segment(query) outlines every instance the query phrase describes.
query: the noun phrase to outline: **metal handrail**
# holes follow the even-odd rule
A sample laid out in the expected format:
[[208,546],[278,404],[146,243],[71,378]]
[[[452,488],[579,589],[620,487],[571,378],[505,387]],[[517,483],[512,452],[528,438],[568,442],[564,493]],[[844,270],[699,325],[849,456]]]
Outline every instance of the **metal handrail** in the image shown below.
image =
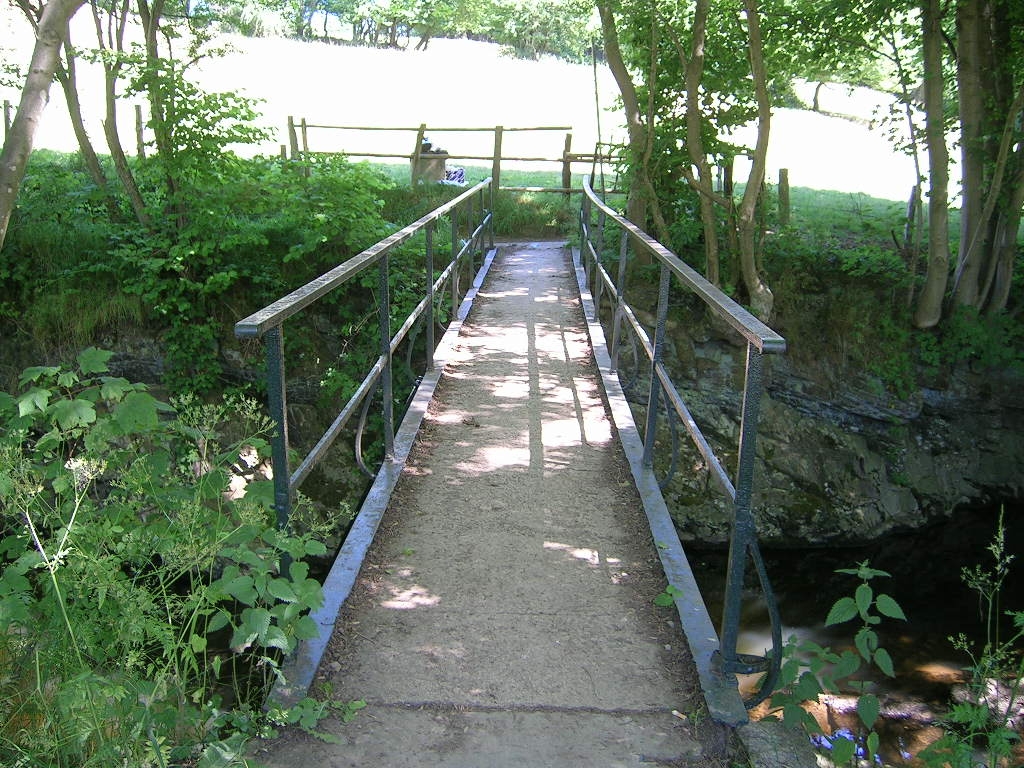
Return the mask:
[[[733,504],[734,513],[718,651],[714,660],[721,671],[729,673],[768,672],[758,693],[743,703],[750,708],[769,696],[777,680],[781,658],[781,623],[757,541],[756,527],[751,508],[757,422],[763,387],[763,355],[785,353],[786,340],[750,313],[677,257],[674,253],[602,201],[594,192],[589,176],[583,181],[584,193],[580,215],[581,255],[595,287],[592,292],[598,318],[603,294],[607,293],[614,306],[609,354],[613,373],[617,366],[623,323],[638,338],[650,364],[650,386],[647,396],[642,465],[651,470],[661,396],[670,407],[669,414],[683,423],[691,440],[704,459],[712,478]],[[737,463],[734,482],[698,426],[663,362],[670,282],[673,277],[684,287],[703,300],[706,306],[748,343]],[[767,659],[737,653],[743,583],[748,555],[751,559],[767,601],[772,625],[773,650]],[[660,267],[659,296],[653,342],[624,297],[627,260],[631,244],[634,251],[648,253]],[[610,219],[621,228],[617,277],[614,281],[601,263],[605,224]],[[591,234],[593,207],[599,212],[595,236]]]
[[[240,338],[264,340],[267,367],[268,407],[277,428],[271,442],[275,507],[278,527],[287,528],[295,491],[324,456],[352,416],[380,385],[383,389],[382,412],[384,427],[384,462],[392,460],[394,453],[394,423],[392,381],[392,363],[395,352],[419,319],[424,318],[426,333],[426,369],[434,368],[434,297],[450,282],[453,316],[460,301],[459,275],[462,264],[487,241],[492,249],[494,244],[493,222],[494,188],[488,178],[336,267],[235,324],[235,335]],[[285,321],[329,294],[374,265],[379,269],[378,319],[380,335],[380,353],[356,390],[312,449],[301,461],[294,473],[290,471],[283,327]],[[389,277],[391,252],[421,231],[425,233],[425,294],[395,333],[391,333]],[[450,258],[443,270],[435,277],[433,234],[439,219],[450,215],[452,241]],[[460,243],[458,236],[460,215],[464,210],[472,231],[468,239]]]

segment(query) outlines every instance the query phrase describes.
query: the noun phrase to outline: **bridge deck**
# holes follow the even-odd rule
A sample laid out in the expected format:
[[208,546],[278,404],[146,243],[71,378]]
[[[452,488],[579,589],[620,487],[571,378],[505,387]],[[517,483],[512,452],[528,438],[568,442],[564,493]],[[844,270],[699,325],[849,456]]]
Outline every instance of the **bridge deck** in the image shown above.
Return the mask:
[[256,758],[266,766],[630,766],[643,764],[729,766],[736,750],[732,732],[705,718],[696,672],[674,611],[651,604],[666,583],[630,470],[608,418],[567,249],[560,243],[502,245],[461,333],[389,505],[315,676],[339,700],[364,699],[368,705],[351,724],[325,724],[341,743],[329,744],[289,732]]

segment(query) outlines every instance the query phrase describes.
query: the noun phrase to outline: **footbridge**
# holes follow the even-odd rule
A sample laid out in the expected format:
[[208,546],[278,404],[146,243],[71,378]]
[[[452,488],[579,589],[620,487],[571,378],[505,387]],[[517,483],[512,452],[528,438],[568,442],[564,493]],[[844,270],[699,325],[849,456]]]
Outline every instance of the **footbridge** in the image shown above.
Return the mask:
[[[368,703],[353,722],[327,724],[336,744],[289,732],[256,755],[267,766],[505,766],[734,765],[746,750],[758,765],[813,765],[752,734],[746,710],[770,692],[777,670],[780,623],[773,615],[775,651],[756,658],[737,653],[743,583],[750,571],[772,601],[750,509],[763,356],[784,352],[785,341],[585,188],[578,248],[563,242],[495,242],[491,185],[487,180],[321,277],[237,324],[237,336],[262,339],[266,350],[269,406],[279,429],[273,452],[278,524],[287,525],[296,491],[341,434],[353,434],[361,466],[363,425],[378,404],[384,448],[369,491],[324,584],[326,603],[314,617],[321,633],[284,662],[286,681],[273,692],[282,703],[317,694]],[[326,432],[293,469],[290,463],[284,322],[302,322],[302,311],[369,270],[376,271],[380,354]],[[717,449],[734,463],[726,467],[694,421],[664,359],[670,295],[683,291],[698,297],[748,347],[738,443]],[[734,507],[734,520],[722,622],[714,627],[659,488],[677,467],[678,442],[686,437],[699,450],[705,471]],[[657,265],[661,275],[653,328],[642,325],[626,296],[627,263],[635,257]],[[396,319],[388,295],[392,269],[404,258],[422,274],[422,298],[409,317]],[[394,370],[403,357],[419,361],[415,391],[396,406]],[[760,692],[741,694],[736,681],[738,674],[763,673]],[[434,247],[443,231],[451,247]]]

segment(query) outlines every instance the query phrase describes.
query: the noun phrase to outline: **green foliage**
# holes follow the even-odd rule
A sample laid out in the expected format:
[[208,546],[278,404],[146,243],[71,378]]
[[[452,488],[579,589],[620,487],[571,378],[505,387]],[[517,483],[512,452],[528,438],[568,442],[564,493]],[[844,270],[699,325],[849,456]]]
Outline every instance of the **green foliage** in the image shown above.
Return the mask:
[[655,596],[653,603],[660,607],[667,607],[673,605],[676,598],[682,596],[684,592],[673,585],[669,584],[664,591]]
[[[1002,513],[995,534],[987,549],[992,558],[987,568],[979,565],[961,570],[962,582],[977,593],[986,631],[985,641],[979,645],[972,644],[964,634],[949,639],[953,647],[971,659],[967,669],[970,674],[967,698],[952,705],[944,723],[943,736],[923,751],[919,756],[929,768],[974,768],[978,763],[978,748],[984,753],[984,766],[991,768],[1004,765],[1021,736],[1012,726],[1019,715],[1014,715],[1024,692],[1024,658],[1021,647],[1024,636],[1024,612],[1006,612],[1006,616],[1013,621],[1009,638],[1003,635],[999,598],[1014,556],[1006,551]],[[1001,686],[1009,694],[1004,701],[998,696]]]
[[[42,366],[25,370],[14,393],[0,392],[0,608],[0,762],[6,765],[146,766],[195,761],[197,765],[227,765],[241,756],[245,736],[267,732],[274,722],[258,708],[265,687],[280,675],[279,658],[318,630],[308,614],[322,603],[322,591],[304,559],[324,554],[324,545],[308,536],[275,530],[260,494],[228,495],[229,482],[236,476],[259,488],[241,453],[265,457],[270,425],[252,402],[237,398],[215,406],[187,398],[167,406],[138,385],[108,374],[109,353],[91,347],[80,354],[74,367]],[[310,727],[315,717],[302,709],[275,716]],[[230,414],[237,436],[229,439],[223,420]],[[239,721],[247,717],[252,727],[239,733]]]
[[874,728],[881,710],[879,698],[868,690],[869,683],[855,676],[866,667],[873,666],[891,678],[894,674],[893,662],[887,650],[880,646],[876,629],[884,618],[906,620],[903,610],[891,596],[875,590],[871,582],[877,578],[890,576],[887,572],[872,568],[866,560],[855,568],[841,569],[836,572],[854,576],[861,581],[852,594],[836,600],[826,617],[825,626],[831,626],[859,619],[860,625],[854,636],[854,649],[837,653],[829,648],[793,637],[785,644],[778,690],[770,697],[774,715],[780,715],[787,725],[804,728],[809,734],[821,736],[821,725],[802,705],[809,701],[816,702],[821,694],[852,690],[858,693],[857,713],[862,727],[853,737],[837,734],[825,738],[833,761],[837,765],[853,764],[859,754],[871,760],[878,753],[879,737]]
[[[79,348],[92,341],[98,332],[130,321],[163,332],[166,345],[166,384],[176,391],[208,391],[221,386],[219,349],[233,321],[315,277],[394,230],[382,214],[391,182],[366,164],[349,163],[344,157],[317,157],[302,165],[273,159],[223,159],[219,172],[196,177],[190,187],[188,214],[179,220],[160,216],[152,227],[112,219],[82,170],[70,158],[50,153],[35,154],[0,262],[0,315],[14,320],[46,348],[71,341]],[[138,176],[147,196],[160,199],[161,176],[150,161],[139,161]],[[349,297],[338,297],[337,306],[359,308]]]

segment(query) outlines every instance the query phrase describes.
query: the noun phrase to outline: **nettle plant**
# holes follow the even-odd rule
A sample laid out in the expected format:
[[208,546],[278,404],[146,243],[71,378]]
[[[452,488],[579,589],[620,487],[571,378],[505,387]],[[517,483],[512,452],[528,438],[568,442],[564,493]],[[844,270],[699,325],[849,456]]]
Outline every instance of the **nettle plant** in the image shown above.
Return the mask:
[[108,352],[88,348],[73,367],[35,367],[24,371],[15,394],[0,392],[0,762],[6,766],[169,766],[183,763],[208,767],[238,764],[246,738],[271,732],[275,724],[294,723],[311,728],[330,706],[308,701],[293,710],[260,711],[267,685],[280,675],[279,659],[317,631],[309,612],[323,602],[321,586],[309,576],[308,556],[325,554],[325,546],[311,536],[278,531],[271,522],[269,481],[257,479],[271,427],[253,402],[236,397],[211,405],[186,397],[167,405],[138,385],[108,374]]
[[[905,613],[894,598],[873,588],[871,581],[891,574],[872,567],[865,561],[854,568],[835,571],[857,577],[860,581],[852,596],[843,596],[832,605],[825,622],[826,627],[859,619],[861,623],[854,636],[854,648],[839,652],[793,636],[784,645],[779,688],[771,697],[771,706],[787,725],[804,728],[818,744],[827,747],[835,765],[846,765],[860,759],[876,760],[881,739],[875,729],[881,710],[879,698],[869,690],[871,683],[856,676],[872,665],[888,677],[894,677],[893,661],[887,650],[880,646],[877,628],[885,617],[906,621]],[[819,723],[804,706],[806,702],[816,702],[822,694],[845,691],[858,693],[856,712],[862,728],[859,733],[844,730],[825,736]]]
[[1011,764],[1021,739],[1021,729],[1024,723],[1024,611],[1002,611],[1001,595],[1014,555],[1007,552],[1003,515],[1001,511],[996,532],[987,549],[993,560],[986,566],[978,565],[960,570],[963,584],[977,593],[980,613],[985,626],[985,640],[972,641],[963,633],[949,639],[954,648],[970,660],[965,670],[968,676],[963,696],[953,702],[943,722],[943,735],[918,755],[928,768],[994,768]]

